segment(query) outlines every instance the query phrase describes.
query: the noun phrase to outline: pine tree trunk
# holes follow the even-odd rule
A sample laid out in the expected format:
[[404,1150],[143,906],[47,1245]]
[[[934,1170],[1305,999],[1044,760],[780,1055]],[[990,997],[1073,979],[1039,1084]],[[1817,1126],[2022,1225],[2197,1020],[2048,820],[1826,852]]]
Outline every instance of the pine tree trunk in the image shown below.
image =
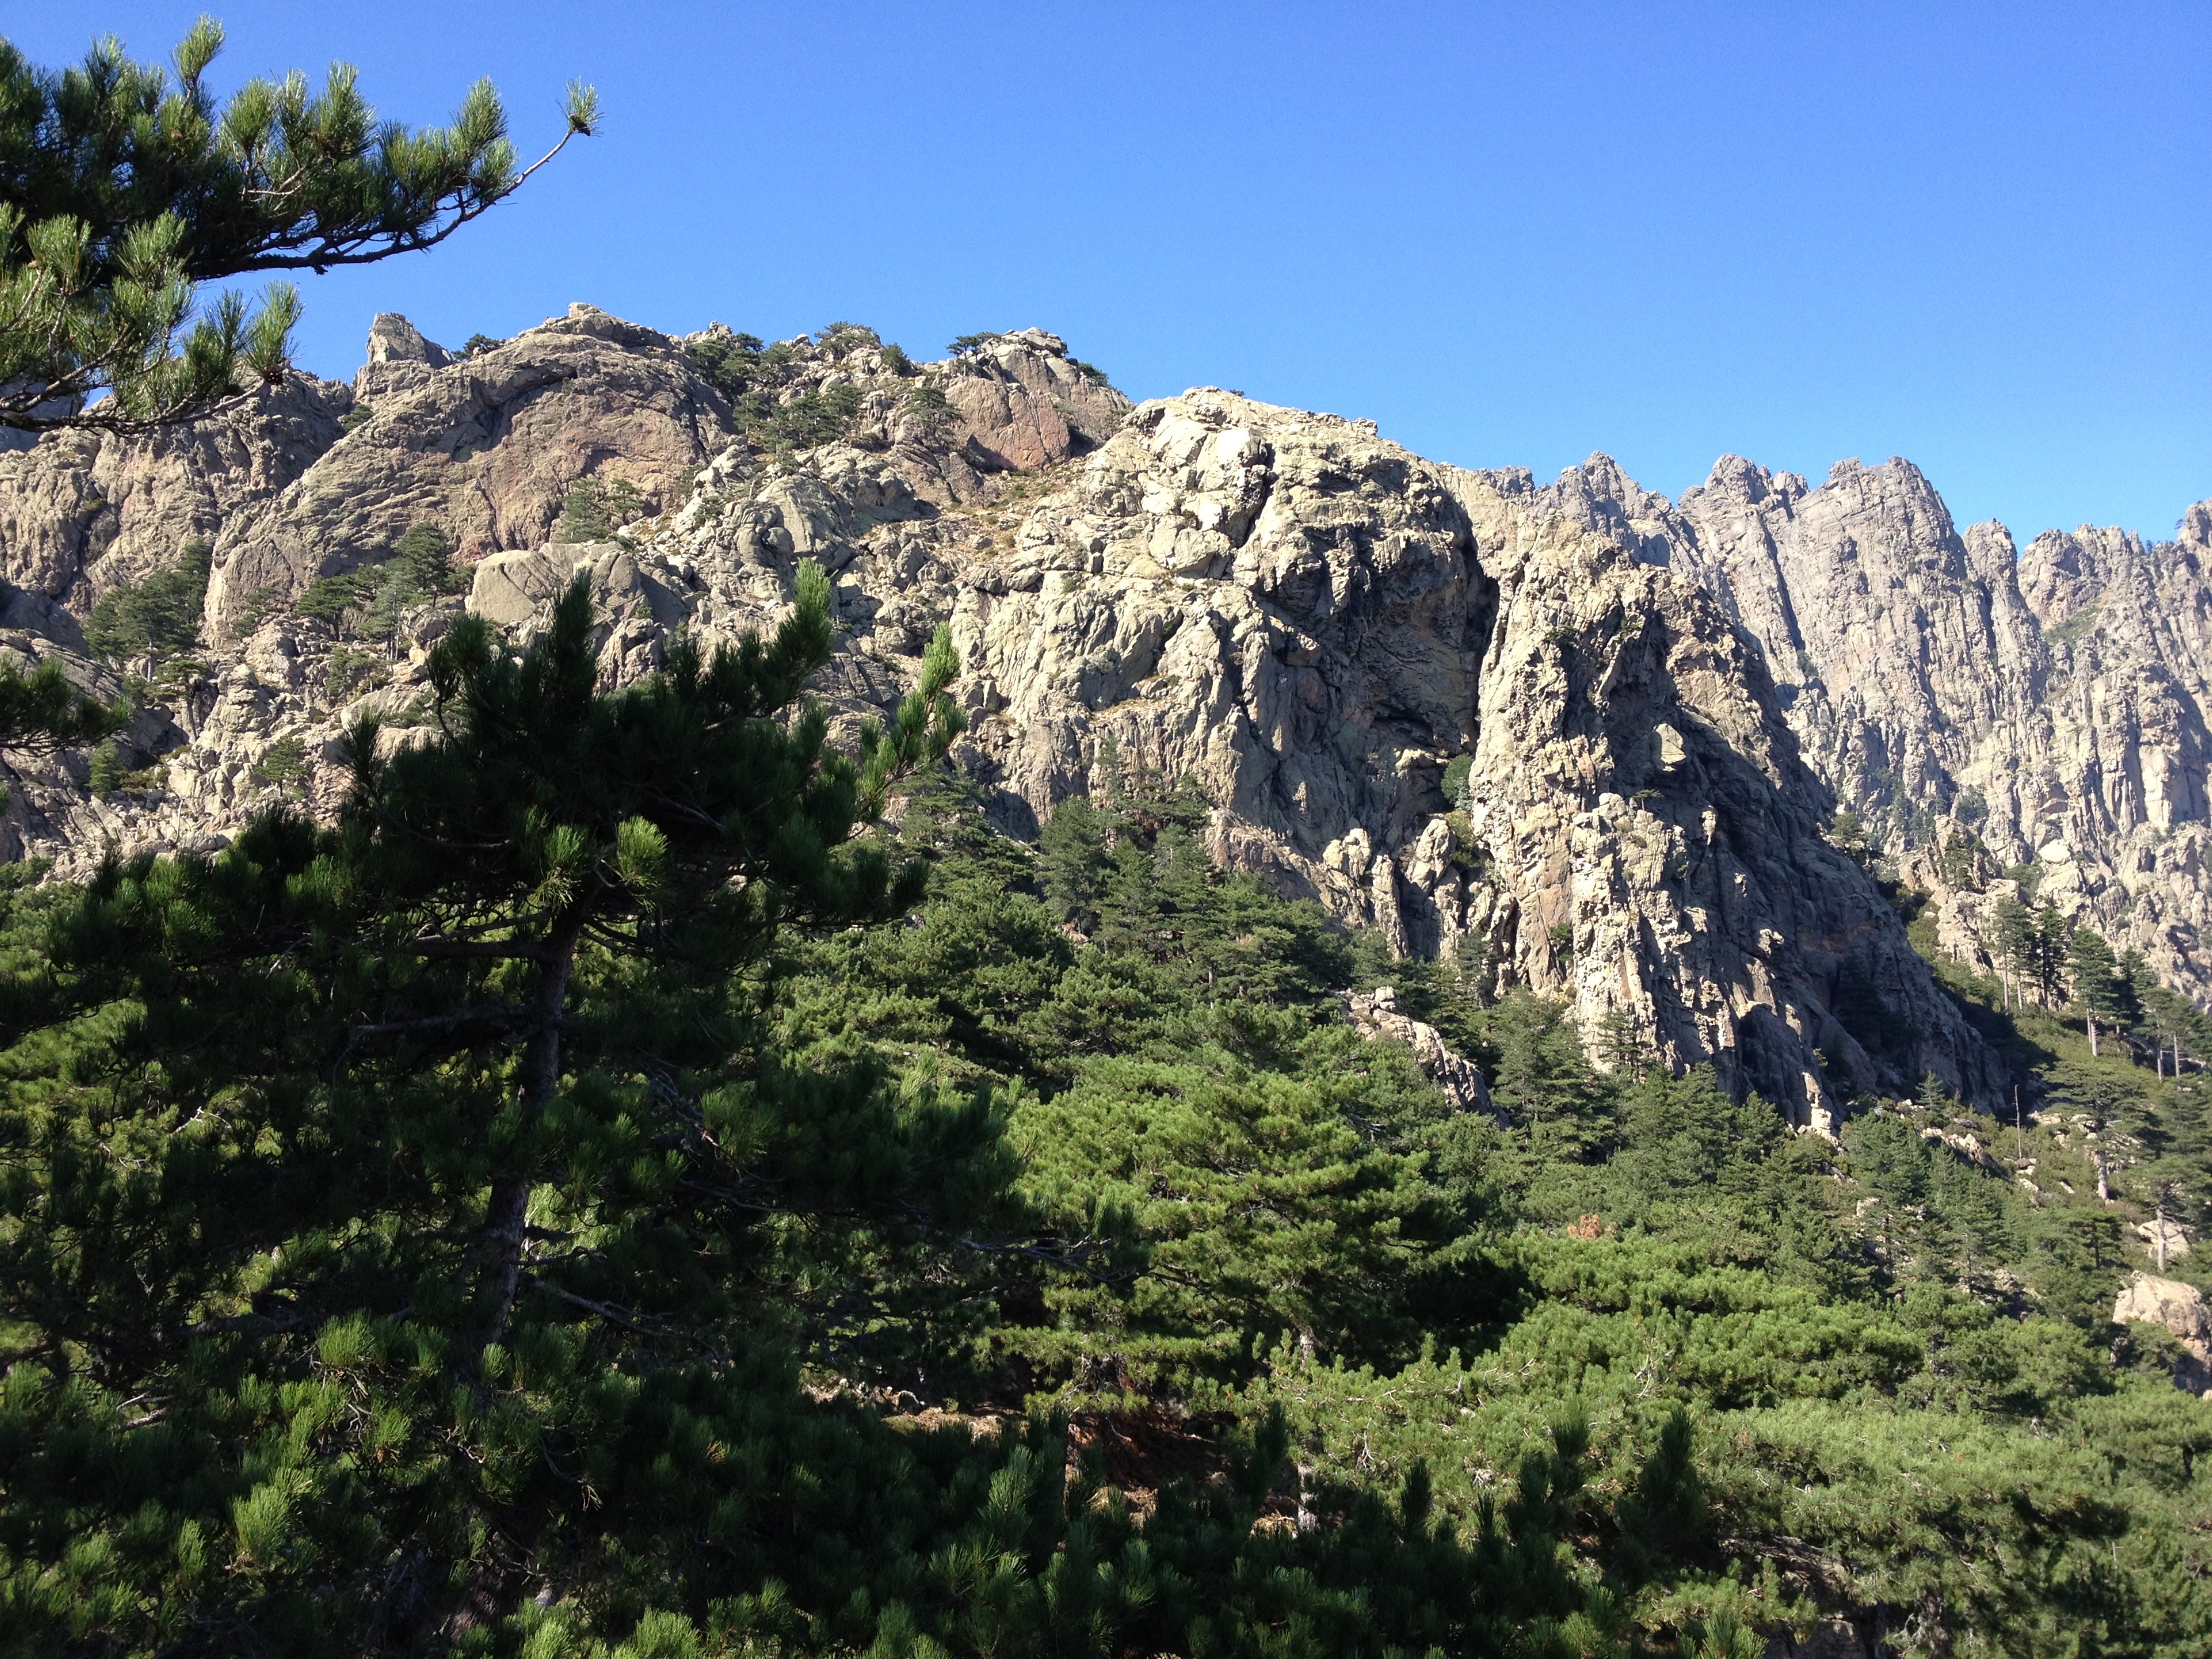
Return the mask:
[[2098,1198],[2101,1203],[2111,1203],[2106,1164],[2103,1154],[2100,1149],[2094,1157]]
[[[563,918],[545,942],[539,981],[529,998],[530,1032],[524,1054],[522,1097],[529,1119],[540,1117],[558,1090],[562,1062],[561,1026],[575,948],[590,911],[580,905],[574,915]],[[486,1325],[485,1346],[502,1341],[521,1277],[529,1199],[535,1185],[534,1171],[522,1171],[495,1182],[488,1201],[484,1233],[491,1260],[487,1280],[494,1307]]]
[[2099,1046],[2097,1025],[2094,1012],[2085,1015],[2088,1038],[2093,1057],[2099,1057]]

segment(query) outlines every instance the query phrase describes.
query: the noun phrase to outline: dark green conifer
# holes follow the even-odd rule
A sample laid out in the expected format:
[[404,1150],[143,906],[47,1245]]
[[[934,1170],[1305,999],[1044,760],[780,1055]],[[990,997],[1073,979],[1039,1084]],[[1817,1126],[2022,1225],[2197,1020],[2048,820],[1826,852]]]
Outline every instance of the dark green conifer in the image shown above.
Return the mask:
[[0,40],[0,426],[33,430],[84,424],[129,428],[196,418],[257,385],[282,381],[300,301],[289,283],[272,283],[256,308],[234,290],[202,313],[196,284],[255,273],[362,264],[433,246],[507,197],[574,136],[592,132],[599,117],[596,94],[572,82],[562,138],[531,168],[519,167],[500,101],[487,81],[471,87],[450,127],[413,130],[374,118],[349,65],[333,65],[322,93],[311,94],[304,76],[250,80],[227,100],[217,99],[207,74],[224,40],[220,24],[203,16],[175,49],[173,69],[132,61],[112,36],[98,40],[82,64],[57,73],[33,66],[13,45]]
[[794,1407],[774,1336],[835,1340],[851,1315],[809,1299],[807,1259],[871,1221],[898,1242],[939,1240],[994,1179],[988,1108],[887,1098],[868,1062],[799,1072],[762,1051],[744,973],[782,927],[848,925],[908,907],[922,878],[866,834],[890,785],[957,732],[941,638],[913,696],[851,762],[827,749],[822,714],[793,704],[829,650],[828,581],[810,564],[778,635],[711,657],[679,647],[665,676],[614,697],[594,692],[587,591],[571,588],[544,642],[518,659],[465,620],[433,655],[441,743],[382,756],[371,723],[353,733],[356,788],[334,830],[271,817],[222,855],[113,865],[52,920],[48,964],[9,984],[7,1221],[0,1270],[9,1315],[5,1581],[21,1632],[88,1632],[124,1651],[241,1628],[287,1644],[312,1630],[403,1649],[526,1601],[530,1575],[585,1595],[604,1539],[653,1555],[663,1525],[738,1525],[747,1499],[800,1474],[806,1441],[771,1448],[744,1425],[752,1400]]
[[2113,953],[2100,934],[2087,927],[2073,929],[2066,950],[2066,970],[2073,1003],[2083,1015],[2093,1058],[2100,1052],[2100,1026],[2108,1034],[2124,1021],[2127,1006],[2127,987],[2118,975]]

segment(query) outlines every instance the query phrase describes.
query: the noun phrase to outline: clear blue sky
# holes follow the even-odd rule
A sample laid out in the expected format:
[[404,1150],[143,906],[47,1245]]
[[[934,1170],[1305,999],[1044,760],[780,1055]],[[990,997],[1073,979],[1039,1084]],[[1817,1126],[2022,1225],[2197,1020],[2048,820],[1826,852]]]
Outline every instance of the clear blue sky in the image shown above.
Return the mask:
[[[441,120],[473,76],[494,77],[528,154],[557,131],[559,88],[573,75],[600,86],[608,124],[509,203],[435,252],[305,283],[304,364],[349,374],[373,313],[404,310],[436,339],[513,332],[581,300],[673,331],[718,319],[769,337],[854,319],[930,356],[957,332],[1043,325],[1138,398],[1217,383],[1272,401],[1376,418],[1386,434],[1443,460],[1555,471],[1603,448],[1650,487],[1678,494],[1729,450],[1819,478],[1837,457],[1909,455],[1933,477],[1961,521],[1999,516],[2021,533],[2092,520],[2163,535],[2212,480],[2212,5],[891,5],[230,3],[224,77],[351,60],[384,114]],[[198,4],[0,3],[0,31],[50,64],[112,28],[140,56],[167,54]]]

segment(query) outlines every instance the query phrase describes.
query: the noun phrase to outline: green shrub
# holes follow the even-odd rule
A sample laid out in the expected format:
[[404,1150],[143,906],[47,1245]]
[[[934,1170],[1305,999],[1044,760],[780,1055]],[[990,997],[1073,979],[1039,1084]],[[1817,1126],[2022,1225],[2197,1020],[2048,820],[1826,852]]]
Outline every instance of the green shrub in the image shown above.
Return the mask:
[[710,334],[687,344],[687,353],[696,370],[714,387],[733,401],[757,384],[765,368],[763,341],[757,337],[743,333]]
[[781,448],[808,448],[836,441],[849,433],[862,402],[859,387],[849,382],[842,382],[833,386],[808,392],[777,407],[768,421],[767,430],[772,447]]
[[122,764],[118,747],[112,740],[99,744],[88,753],[88,789],[96,799],[106,799],[117,793],[143,793],[158,788],[165,779],[166,767],[158,763],[139,769],[125,769]]
[[1443,779],[1443,788],[1446,799],[1455,811],[1465,811],[1469,810],[1468,782],[1472,770],[1473,757],[1462,754],[1454,757],[1446,767]]
[[293,607],[298,615],[321,621],[336,630],[347,613],[359,609],[366,603],[373,580],[367,568],[314,578]]
[[1937,868],[1942,879],[1950,886],[1978,891],[1989,872],[1995,867],[1995,860],[1974,834],[1961,824],[1954,829],[1943,845]]
[[846,437],[856,422],[861,403],[860,388],[850,382],[841,382],[834,386],[803,392],[786,402],[763,390],[747,393],[738,400],[734,409],[740,431],[756,447],[775,452],[811,448]]
[[951,406],[941,386],[933,380],[923,380],[905,394],[904,407],[925,430],[933,434],[941,431],[954,419]]
[[2045,637],[2052,643],[2070,646],[2079,643],[2096,629],[2101,620],[2101,600],[2094,599],[2076,609],[2060,623],[2047,630]]
[[326,665],[326,691],[330,702],[336,705],[350,698],[365,685],[374,682],[385,666],[384,653],[366,652],[341,645],[333,649]]
[[[756,447],[776,452],[810,448],[848,436],[855,423],[862,398],[858,387],[848,383],[808,390],[787,399],[778,397],[778,388],[788,388],[802,355],[792,342],[764,346],[756,336],[715,334],[691,342],[686,349],[695,368],[730,401],[740,435]],[[912,368],[911,362],[897,346],[883,346],[876,331],[859,325],[840,322],[826,325],[817,342],[823,356],[836,362],[859,350],[880,348],[884,366],[902,375]]]
[[817,343],[819,348],[834,361],[840,361],[857,351],[881,347],[882,342],[877,331],[866,326],[845,321],[837,321],[826,325],[820,332]]
[[1825,831],[1825,837],[1831,846],[1864,868],[1871,868],[1878,849],[1874,834],[1859,812],[1850,809],[1838,809]]

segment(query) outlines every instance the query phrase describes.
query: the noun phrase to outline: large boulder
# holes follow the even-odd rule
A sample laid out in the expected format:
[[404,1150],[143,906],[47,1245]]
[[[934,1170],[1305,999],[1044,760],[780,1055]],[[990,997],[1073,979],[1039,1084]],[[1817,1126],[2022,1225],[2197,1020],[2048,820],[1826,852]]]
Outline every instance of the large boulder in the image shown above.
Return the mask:
[[2118,1295],[2112,1318],[2115,1324],[2144,1323],[2160,1327],[2175,1340],[2184,1358],[2176,1372],[2177,1385],[2212,1398],[2212,1308],[2208,1308],[2203,1293],[2192,1285],[2137,1271]]

